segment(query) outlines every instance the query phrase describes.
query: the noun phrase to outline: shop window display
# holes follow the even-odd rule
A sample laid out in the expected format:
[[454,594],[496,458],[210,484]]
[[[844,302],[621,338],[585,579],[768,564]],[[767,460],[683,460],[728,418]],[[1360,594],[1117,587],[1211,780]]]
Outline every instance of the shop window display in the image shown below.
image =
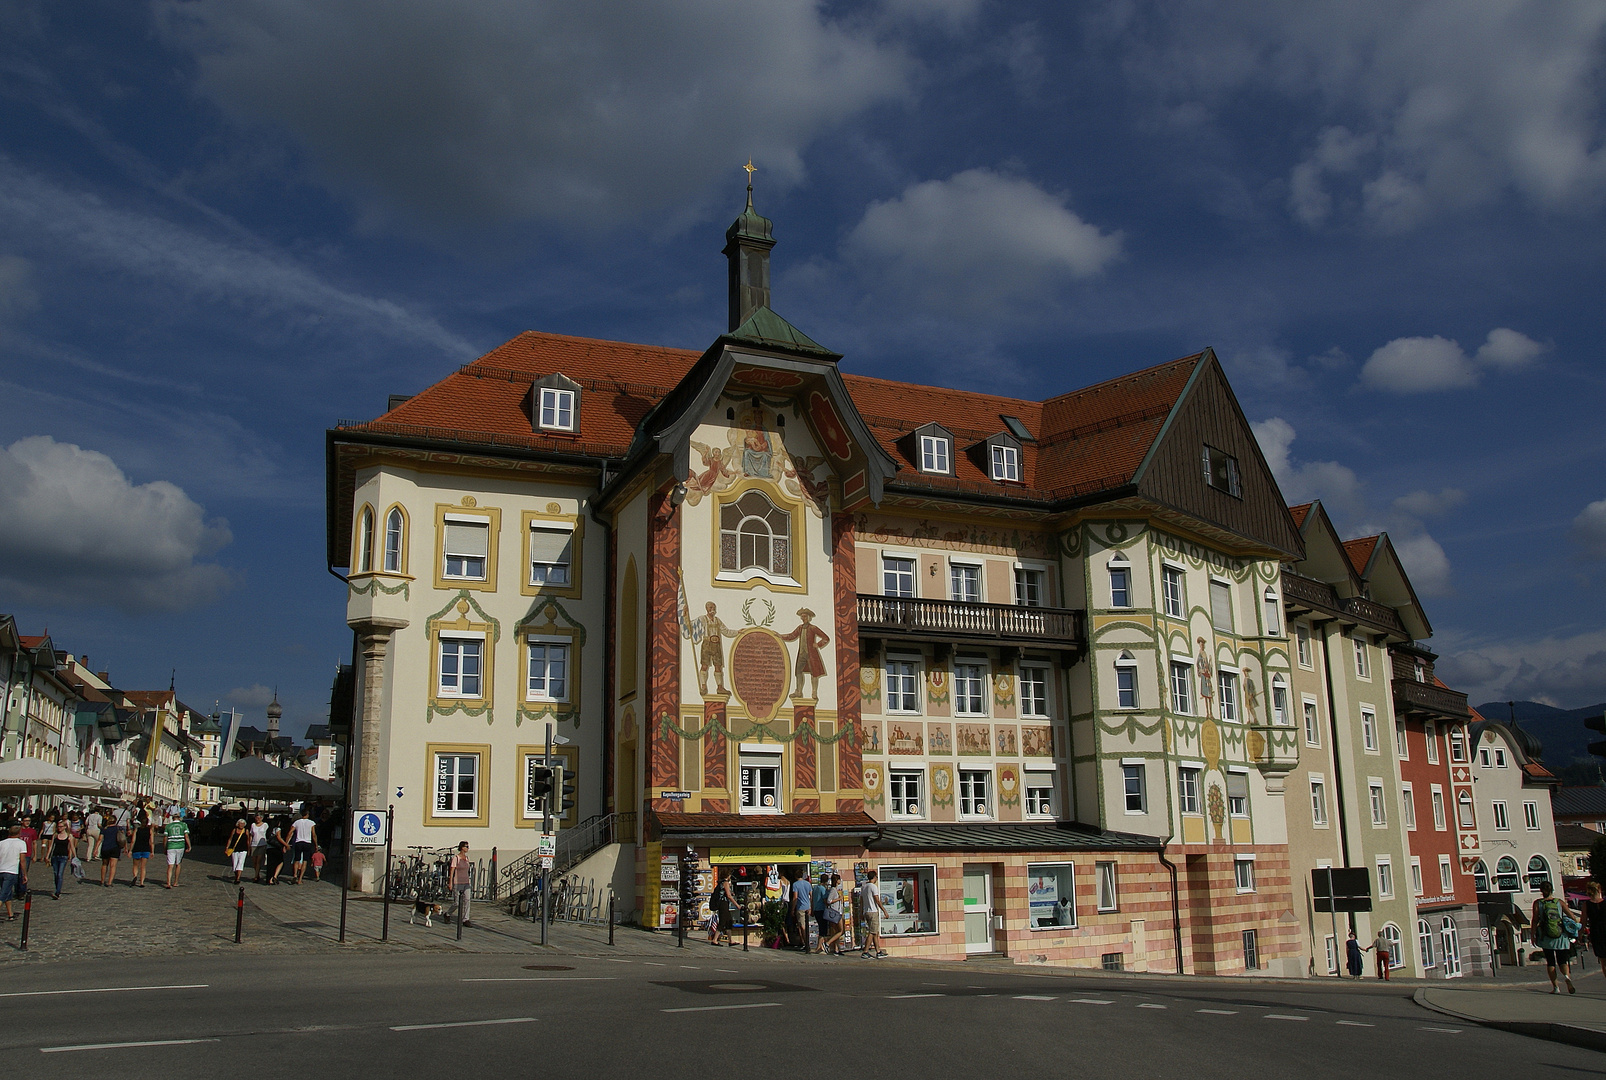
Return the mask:
[[935,866],[908,866],[900,867],[883,865],[878,868],[879,873],[878,882],[882,899],[891,915],[882,917],[882,931],[884,935],[936,933]]
[[1074,891],[1074,868],[1071,863],[1058,864],[1027,864],[1027,889],[1030,926],[1035,930],[1077,926]]

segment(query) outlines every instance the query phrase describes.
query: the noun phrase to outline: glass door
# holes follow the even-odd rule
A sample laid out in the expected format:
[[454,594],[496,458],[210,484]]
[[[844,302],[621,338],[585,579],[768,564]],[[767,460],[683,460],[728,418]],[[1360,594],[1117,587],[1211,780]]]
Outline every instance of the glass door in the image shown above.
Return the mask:
[[987,953],[995,951],[992,927],[992,875],[990,867],[968,865],[963,868],[964,892],[964,918],[967,953]]
[[1459,950],[1457,927],[1452,916],[1447,915],[1442,918],[1441,938],[1446,977],[1459,977],[1462,973],[1462,963]]

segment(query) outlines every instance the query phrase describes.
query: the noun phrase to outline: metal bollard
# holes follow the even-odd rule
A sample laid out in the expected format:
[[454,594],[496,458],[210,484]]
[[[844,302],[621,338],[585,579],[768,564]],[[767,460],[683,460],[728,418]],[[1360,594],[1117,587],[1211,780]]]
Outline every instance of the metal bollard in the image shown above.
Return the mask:
[[742,946],[744,953],[749,951],[748,937],[749,923],[749,917],[744,909],[743,916],[743,944]]
[[237,944],[242,942],[243,922],[243,917],[245,902],[245,891],[242,886],[239,890],[237,905],[237,914],[235,935],[234,939]]
[[612,947],[615,943],[614,939],[615,931],[615,899],[610,888],[608,911],[608,944]]
[[20,950],[26,951],[28,947],[29,932],[31,909],[31,891],[24,896],[24,908],[21,932]]

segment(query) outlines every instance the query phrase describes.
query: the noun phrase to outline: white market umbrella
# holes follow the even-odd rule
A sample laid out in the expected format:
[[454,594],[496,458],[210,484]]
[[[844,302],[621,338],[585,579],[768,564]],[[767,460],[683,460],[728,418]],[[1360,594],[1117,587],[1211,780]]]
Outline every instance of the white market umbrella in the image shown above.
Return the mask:
[[111,793],[111,789],[101,781],[58,765],[31,758],[18,758],[0,764],[0,793],[19,794],[49,794],[94,795]]
[[344,798],[344,791],[335,785],[304,770],[287,767],[284,771],[295,777],[299,783],[307,786],[299,790],[310,797],[328,800],[339,800]]
[[289,771],[273,765],[260,757],[249,756],[209,769],[193,782],[201,785],[238,793],[273,795],[290,795],[305,792],[305,786]]

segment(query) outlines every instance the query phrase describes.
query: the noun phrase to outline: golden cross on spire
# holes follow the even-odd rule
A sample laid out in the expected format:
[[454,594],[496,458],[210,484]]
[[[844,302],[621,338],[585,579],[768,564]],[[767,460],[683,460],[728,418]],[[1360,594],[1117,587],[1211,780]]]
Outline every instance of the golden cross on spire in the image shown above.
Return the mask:
[[752,163],[750,158],[749,161],[742,167],[748,174],[748,186],[751,187],[752,181],[752,174],[758,170]]

